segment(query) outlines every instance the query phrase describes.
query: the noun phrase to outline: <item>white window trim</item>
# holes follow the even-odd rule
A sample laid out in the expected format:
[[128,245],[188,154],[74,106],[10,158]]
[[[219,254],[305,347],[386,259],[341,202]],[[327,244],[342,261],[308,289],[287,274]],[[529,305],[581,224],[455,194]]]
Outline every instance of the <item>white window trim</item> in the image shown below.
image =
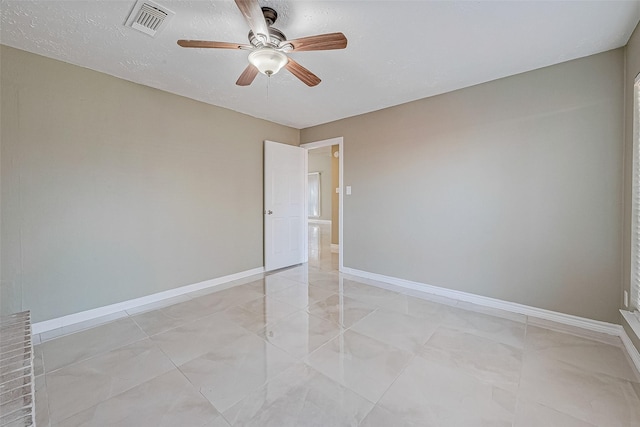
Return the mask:
[[632,260],[631,264],[632,268],[630,289],[631,293],[630,309],[634,311],[637,318],[640,320],[640,216],[640,73],[635,78],[634,85],[633,104],[633,161],[632,194]]

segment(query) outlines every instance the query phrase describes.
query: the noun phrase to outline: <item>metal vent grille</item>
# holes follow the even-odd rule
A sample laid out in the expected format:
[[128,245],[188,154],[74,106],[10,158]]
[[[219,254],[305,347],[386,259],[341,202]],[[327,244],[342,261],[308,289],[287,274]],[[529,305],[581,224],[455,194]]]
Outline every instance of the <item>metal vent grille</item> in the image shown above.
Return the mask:
[[167,20],[173,15],[173,12],[151,1],[145,0],[138,0],[127,20],[126,24],[132,28],[154,37],[166,24]]
[[149,30],[155,33],[162,23],[168,14],[147,4],[143,4],[133,25],[134,28],[142,30],[143,29]]

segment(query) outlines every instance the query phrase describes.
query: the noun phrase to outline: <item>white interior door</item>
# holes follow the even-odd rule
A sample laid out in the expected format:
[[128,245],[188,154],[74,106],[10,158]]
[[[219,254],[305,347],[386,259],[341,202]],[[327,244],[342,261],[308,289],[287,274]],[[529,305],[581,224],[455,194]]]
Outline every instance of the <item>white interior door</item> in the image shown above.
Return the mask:
[[305,181],[306,177],[305,168],[306,153],[304,149],[289,145],[269,141],[265,141],[264,190],[265,210],[264,214],[265,240],[265,270],[269,271],[305,262],[305,235],[304,230],[306,210],[305,201]]

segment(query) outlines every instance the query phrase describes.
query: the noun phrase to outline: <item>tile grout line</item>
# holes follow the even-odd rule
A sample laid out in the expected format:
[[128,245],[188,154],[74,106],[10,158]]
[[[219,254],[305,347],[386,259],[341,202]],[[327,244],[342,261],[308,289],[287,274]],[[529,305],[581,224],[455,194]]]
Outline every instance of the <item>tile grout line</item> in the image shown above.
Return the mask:
[[513,418],[512,422],[512,426],[516,427],[517,416],[518,414],[518,410],[521,400],[521,388],[523,372],[524,372],[526,352],[527,342],[527,337],[529,330],[529,316],[525,316],[525,329],[524,333],[521,364],[519,372],[518,383],[516,390],[516,402],[515,402]]
[[[102,356],[108,353],[139,342],[149,338],[145,332],[141,329],[133,319],[130,319],[133,323],[144,335],[144,337],[128,342],[100,352],[86,358],[78,360],[50,371],[47,371],[45,366],[46,375],[49,375],[58,372],[59,370],[67,368],[93,359],[97,357]],[[126,318],[122,318],[100,325],[77,332],[78,333],[84,332],[103,326],[121,321]],[[59,337],[60,338],[66,337],[76,334],[72,333]],[[53,339],[45,342],[50,342],[58,338]],[[43,365],[44,363],[44,351],[43,353]]]

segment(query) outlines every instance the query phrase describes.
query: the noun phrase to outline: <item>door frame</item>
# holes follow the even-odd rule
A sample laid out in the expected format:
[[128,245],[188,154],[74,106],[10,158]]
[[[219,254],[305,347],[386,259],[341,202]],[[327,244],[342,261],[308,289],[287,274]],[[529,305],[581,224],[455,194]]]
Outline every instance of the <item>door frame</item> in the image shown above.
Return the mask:
[[[343,137],[337,137],[303,144],[299,145],[306,150],[304,171],[305,193],[305,208],[308,206],[308,182],[307,182],[309,150],[328,146],[339,145],[339,150],[339,213],[338,217],[339,221],[339,271],[344,271],[344,232],[343,234],[344,224],[343,214],[344,208],[344,150],[343,148],[344,144]],[[305,241],[304,258],[308,263],[308,214],[304,215],[304,230],[303,232],[306,237]],[[305,213],[308,211],[305,209]]]

